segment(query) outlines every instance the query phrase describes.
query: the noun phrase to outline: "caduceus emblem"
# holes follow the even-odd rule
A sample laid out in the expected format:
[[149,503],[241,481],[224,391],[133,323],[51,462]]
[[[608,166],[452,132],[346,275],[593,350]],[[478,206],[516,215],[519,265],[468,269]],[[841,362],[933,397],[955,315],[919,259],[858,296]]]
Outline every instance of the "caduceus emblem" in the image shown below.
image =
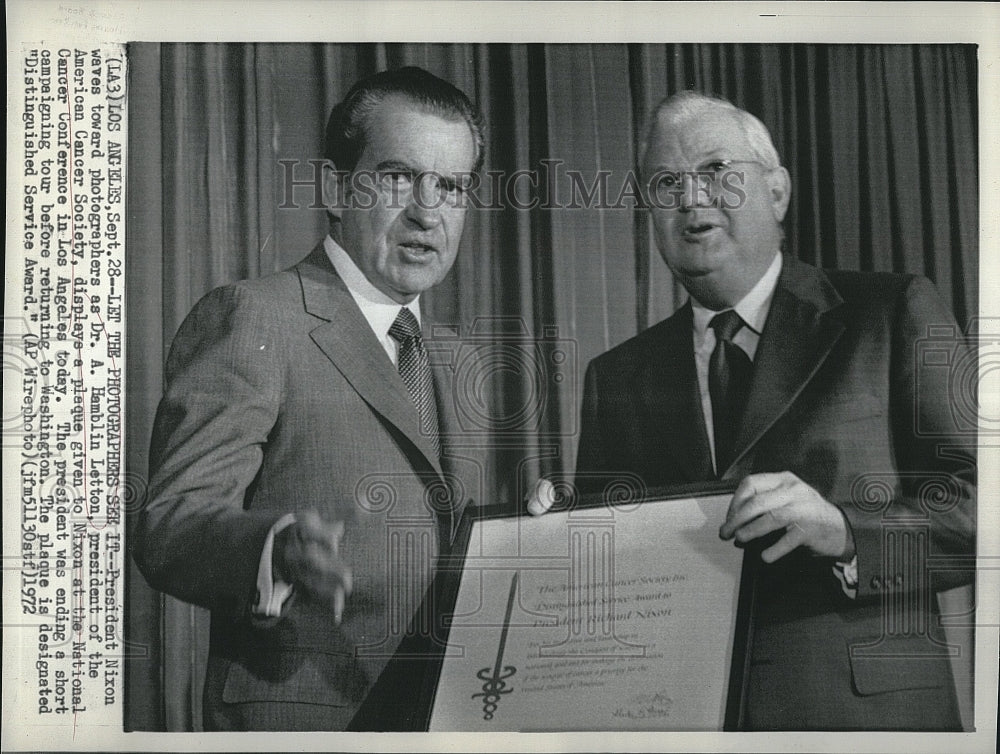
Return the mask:
[[513,689],[507,687],[506,681],[516,673],[516,667],[509,665],[503,666],[503,658],[517,586],[519,572],[515,572],[510,587],[507,606],[499,643],[498,650],[493,667],[484,667],[477,672],[477,678],[483,681],[482,692],[472,694],[473,699],[482,697],[484,720],[492,720],[502,694],[509,694]]

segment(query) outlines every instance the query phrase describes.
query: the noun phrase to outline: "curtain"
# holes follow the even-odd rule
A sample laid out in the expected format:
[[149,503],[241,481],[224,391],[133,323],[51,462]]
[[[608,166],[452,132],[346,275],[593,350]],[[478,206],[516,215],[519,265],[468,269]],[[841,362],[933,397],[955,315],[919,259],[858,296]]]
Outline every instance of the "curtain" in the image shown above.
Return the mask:
[[[327,113],[358,78],[385,68],[414,63],[454,83],[480,105],[487,124],[486,172],[545,171],[565,207],[544,206],[544,189],[524,177],[516,181],[518,208],[470,210],[460,255],[450,276],[421,300],[430,320],[457,326],[473,343],[509,356],[474,383],[489,433],[488,495],[517,506],[533,478],[572,471],[583,369],[590,359],[670,314],[685,298],[656,252],[646,214],[628,204],[612,206],[636,163],[646,115],[661,97],[687,87],[722,95],[764,120],[793,179],[792,202],[785,224],[787,251],[820,266],[929,275],[964,327],[978,309],[977,52],[972,45],[599,44],[595,45],[348,44],[137,44],[130,47],[127,457],[131,505],[141,505],[151,429],[169,343],[184,316],[202,295],[218,285],[283,269],[304,257],[327,230],[309,160],[319,158]],[[206,613],[152,591],[132,566],[128,577],[127,624],[128,658],[126,728],[141,730],[197,730],[207,635]],[[540,344],[530,359],[502,347],[527,338]],[[599,188],[607,179],[609,201],[565,201]]]

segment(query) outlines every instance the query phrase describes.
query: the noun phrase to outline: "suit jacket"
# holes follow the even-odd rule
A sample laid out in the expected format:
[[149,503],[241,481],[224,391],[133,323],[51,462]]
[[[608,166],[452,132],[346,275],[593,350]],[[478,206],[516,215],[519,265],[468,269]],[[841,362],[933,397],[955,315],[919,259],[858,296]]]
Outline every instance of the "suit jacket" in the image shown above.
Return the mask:
[[[441,461],[421,432],[417,412],[401,379],[320,245],[292,270],[214,290],[196,305],[177,333],[168,359],[166,389],[154,424],[148,502],[136,518],[133,552],[151,586],[211,610],[211,643],[204,698],[206,729],[339,729],[345,727],[398,644],[429,583],[439,549],[447,545],[464,504],[479,493],[476,464],[456,458],[450,451],[454,424],[448,370],[435,370],[442,445]],[[276,621],[251,615],[262,548],[269,529],[284,513],[311,508],[346,525],[340,555],[353,568],[354,586],[339,627],[327,610],[296,594]]]
[[[975,523],[975,427],[961,425],[960,405],[975,406],[975,397],[962,393],[961,363],[970,364],[954,320],[925,279],[911,276],[819,270],[786,256],[757,352],[747,407],[739,428],[734,463],[719,476],[735,481],[752,472],[790,470],[843,511],[854,533],[860,580],[856,600],[845,595],[828,561],[797,551],[760,570],[747,693],[747,722],[753,729],[949,729],[959,725],[947,656],[932,593],[971,576]],[[694,364],[691,308],[688,303],[673,316],[592,361],[586,374],[578,466],[578,483],[584,487],[627,471],[652,486],[707,481],[714,477]]]

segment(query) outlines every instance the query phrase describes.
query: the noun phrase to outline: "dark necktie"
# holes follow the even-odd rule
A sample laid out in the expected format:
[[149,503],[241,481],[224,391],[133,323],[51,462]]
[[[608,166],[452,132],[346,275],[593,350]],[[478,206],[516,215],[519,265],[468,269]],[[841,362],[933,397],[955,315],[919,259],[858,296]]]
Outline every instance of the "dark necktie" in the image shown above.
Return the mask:
[[743,319],[733,310],[727,310],[713,317],[709,325],[715,332],[716,344],[709,361],[709,388],[712,406],[717,477],[723,474],[733,459],[734,443],[746,402],[752,369],[752,364],[747,354],[731,340],[744,325]]
[[436,400],[434,396],[433,380],[426,352],[423,345],[420,327],[414,315],[407,308],[402,308],[388,331],[389,335],[399,344],[398,357],[398,371],[410,394],[412,400],[418,411],[422,433],[428,438],[437,456],[440,456],[440,446]]

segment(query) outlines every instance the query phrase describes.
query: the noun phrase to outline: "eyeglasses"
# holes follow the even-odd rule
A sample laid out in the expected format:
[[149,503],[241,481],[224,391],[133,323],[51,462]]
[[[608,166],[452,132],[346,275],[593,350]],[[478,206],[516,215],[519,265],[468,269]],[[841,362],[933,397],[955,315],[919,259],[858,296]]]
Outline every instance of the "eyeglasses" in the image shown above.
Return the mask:
[[741,164],[751,164],[764,165],[758,160],[712,159],[703,163],[693,170],[674,170],[662,169],[652,176],[651,181],[656,181],[657,185],[667,188],[671,188],[681,185],[684,176],[689,176],[696,180],[706,180],[716,184],[721,181],[726,174],[733,171],[733,166]]
[[[692,170],[677,170],[661,169],[650,177],[648,184],[650,196],[653,206],[663,209],[678,209],[685,198],[689,204],[695,204],[702,200],[710,200],[713,206],[732,208],[738,206],[746,196],[742,188],[744,181],[744,173],[733,168],[738,165],[756,164],[766,167],[758,160],[724,159],[715,158],[704,162]],[[726,201],[725,194],[733,194],[732,201]],[[690,180],[689,186],[685,186],[685,176]]]

